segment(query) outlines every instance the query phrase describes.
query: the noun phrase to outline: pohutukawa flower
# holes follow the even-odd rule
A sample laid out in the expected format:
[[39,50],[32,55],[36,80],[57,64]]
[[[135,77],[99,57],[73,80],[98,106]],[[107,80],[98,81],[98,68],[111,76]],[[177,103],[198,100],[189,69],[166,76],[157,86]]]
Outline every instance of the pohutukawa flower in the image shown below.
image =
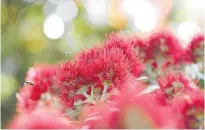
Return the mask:
[[[145,39],[141,39],[136,37],[128,37],[115,33],[108,35],[104,45],[99,45],[87,50],[82,51],[70,61],[66,61],[57,65],[34,65],[34,67],[30,68],[25,79],[25,84],[16,95],[17,99],[17,109],[18,113],[8,128],[30,129],[35,128],[43,129],[44,128],[84,128],[88,129],[95,128],[174,128],[204,128],[204,97],[203,92],[196,83],[196,79],[187,78],[188,73],[183,69],[184,65],[193,64],[203,66],[202,60],[203,54],[199,50],[203,49],[204,35],[198,35],[192,39],[187,49],[182,48],[178,40],[172,34],[165,32],[158,32]],[[200,77],[200,81],[204,82],[204,75],[200,73],[195,74]],[[199,71],[205,71],[202,66]]]
[[158,79],[158,83],[161,89],[158,91],[163,91],[163,92],[166,96],[168,98],[173,98],[175,96],[179,96],[184,92],[188,90],[194,89],[193,87],[195,86],[191,86],[191,81],[186,78],[183,74],[174,72],[170,72],[172,73],[168,73],[165,77],[162,77]]
[[201,61],[203,64],[204,58],[204,34],[199,34],[194,37],[193,38],[189,44],[189,45],[187,49],[188,55],[190,56],[190,60],[194,62]]
[[[108,48],[109,50],[113,48],[115,48],[123,51],[123,53],[128,60],[129,66],[130,64],[131,71],[134,75],[139,76],[144,69],[144,66],[141,61],[143,61],[137,57],[136,59],[136,55],[134,51],[133,45],[134,43],[133,44],[133,39],[127,39],[124,37],[116,34],[113,34],[109,35],[107,40],[105,42],[105,48]],[[140,45],[143,43],[137,43]],[[136,38],[135,40],[137,40]]]
[[50,86],[52,86],[52,79],[56,72],[55,66],[48,65],[44,64],[37,64],[35,65],[28,70],[26,78],[25,77],[26,84],[33,86],[35,88],[40,88],[43,93],[47,91]]
[[161,32],[159,33],[158,33],[151,35],[147,41],[149,45],[147,51],[146,50],[148,58],[155,58],[160,55],[166,57],[166,58],[170,57],[173,58],[174,61],[177,62],[176,60],[181,57],[181,53],[182,54],[184,50],[183,49],[176,38],[171,34],[167,32]]
[[48,88],[52,86],[52,80],[55,74],[56,74],[56,70],[55,66],[48,65],[44,64],[38,64],[40,65],[35,65],[31,68],[29,70],[25,79],[25,84],[21,89],[20,87],[20,92],[16,94],[17,100],[17,105],[18,111],[30,111],[34,109],[37,105],[38,104],[38,100],[40,100],[43,93],[45,93],[48,89]]
[[[74,105],[83,103],[87,104],[88,103],[94,104],[98,100],[105,101],[106,99],[105,94],[114,90],[112,89],[115,88],[120,89],[118,85],[125,83],[130,76],[132,77],[138,76],[143,70],[143,66],[142,62],[137,59],[134,54],[131,44],[127,43],[121,43],[123,37],[119,37],[119,39],[117,35],[112,35],[106,42],[105,47],[96,47],[87,51],[80,53],[72,63],[66,63],[63,65],[61,65],[61,71],[59,74],[59,78],[57,82],[60,89],[60,96],[63,102],[67,105],[72,107]],[[79,101],[72,98],[77,94],[85,99]]]
[[173,110],[176,115],[176,120],[179,120],[179,123],[181,128],[194,129],[203,129],[204,127],[204,92],[199,90],[197,90],[187,91],[186,95],[184,95],[173,100],[171,105]]

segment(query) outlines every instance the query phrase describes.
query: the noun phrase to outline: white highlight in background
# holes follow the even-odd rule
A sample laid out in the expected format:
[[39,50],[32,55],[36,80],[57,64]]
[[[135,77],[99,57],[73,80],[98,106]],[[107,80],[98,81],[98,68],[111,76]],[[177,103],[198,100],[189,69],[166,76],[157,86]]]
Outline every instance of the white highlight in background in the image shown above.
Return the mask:
[[64,33],[64,24],[62,19],[58,16],[54,14],[50,14],[52,15],[47,16],[44,22],[44,27],[43,25],[44,32],[47,37],[51,39],[58,39],[58,38],[62,37],[62,36]]
[[26,3],[32,3],[36,2],[36,0],[22,0]]
[[184,12],[183,13],[183,17],[186,19],[193,20],[191,21],[196,21],[203,20],[203,19],[205,16],[205,0],[181,0],[177,1],[176,7],[177,5],[178,7],[176,8],[180,8],[180,11]]
[[108,0],[84,0],[83,2],[85,7],[86,13],[88,14],[86,14],[89,21],[90,22],[93,24],[97,25],[98,26],[105,26],[108,22]]
[[[198,33],[199,31],[200,33],[200,27],[196,24],[195,23],[190,21],[188,21],[181,23],[177,28],[177,33],[180,39],[185,43],[191,42],[190,41],[194,35]],[[187,45],[185,44],[181,44],[185,47]]]
[[134,23],[136,27],[136,28],[143,32],[149,32],[153,30],[157,24],[157,17],[156,8],[151,2],[144,0],[124,0],[121,4],[121,8],[123,12],[129,16],[134,19]]
[[46,0],[49,2],[53,4],[57,4],[63,0]]
[[56,14],[62,18],[63,20],[63,21],[67,22],[71,21],[76,17],[78,13],[78,9],[77,6],[73,0],[66,0],[68,1],[64,1],[60,2],[56,10]]

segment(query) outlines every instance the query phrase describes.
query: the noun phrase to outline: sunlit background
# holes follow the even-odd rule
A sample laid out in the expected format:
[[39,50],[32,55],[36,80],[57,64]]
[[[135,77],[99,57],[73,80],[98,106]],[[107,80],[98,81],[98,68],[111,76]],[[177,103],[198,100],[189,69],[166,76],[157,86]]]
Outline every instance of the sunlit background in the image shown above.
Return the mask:
[[[25,75],[29,67],[36,63],[56,63],[62,60],[70,59],[82,49],[91,47],[95,44],[103,41],[105,34],[115,31],[121,32],[125,34],[137,35],[141,37],[146,36],[153,32],[165,29],[173,32],[181,41],[181,42],[185,48],[187,43],[194,34],[198,32],[204,31],[205,4],[205,0],[1,0],[1,68],[1,103],[2,125],[5,126],[6,122],[12,117],[15,111],[16,103],[15,94],[23,84]],[[70,55],[63,55],[68,52]]]

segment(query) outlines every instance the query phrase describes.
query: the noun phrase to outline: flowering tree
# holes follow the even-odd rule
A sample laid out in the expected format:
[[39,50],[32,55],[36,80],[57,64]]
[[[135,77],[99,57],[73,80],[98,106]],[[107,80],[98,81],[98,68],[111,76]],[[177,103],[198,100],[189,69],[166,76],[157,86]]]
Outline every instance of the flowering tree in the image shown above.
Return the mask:
[[[34,67],[30,68],[25,79],[25,84],[16,95],[17,99],[17,113],[13,120],[9,123],[8,128],[84,128],[88,129],[97,128],[204,128],[204,77],[203,73],[204,69],[203,53],[204,45],[204,36],[201,34],[196,35],[188,45],[187,48],[183,48],[178,40],[172,34],[165,32],[160,32],[152,35],[145,39],[141,39],[137,37],[129,37],[114,33],[109,35],[102,46],[96,46],[88,50],[84,50],[71,61],[66,61],[57,65],[34,65]],[[193,69],[194,65],[197,69]]]

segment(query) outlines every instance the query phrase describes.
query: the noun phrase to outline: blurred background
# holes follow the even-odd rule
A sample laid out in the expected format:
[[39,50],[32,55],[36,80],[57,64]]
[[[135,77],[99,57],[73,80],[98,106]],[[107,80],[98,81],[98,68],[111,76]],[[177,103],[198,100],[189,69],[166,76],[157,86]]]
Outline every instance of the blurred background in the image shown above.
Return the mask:
[[[7,121],[14,115],[16,106],[16,100],[15,95],[19,88],[23,85],[26,72],[34,63],[57,63],[61,61],[70,59],[82,49],[92,47],[94,44],[103,42],[105,35],[111,32],[116,31],[131,35],[136,35],[142,37],[146,36],[153,32],[162,30],[164,29],[172,31],[180,40],[184,47],[186,47],[187,43],[194,34],[198,32],[204,31],[205,4],[205,0],[1,0],[1,118],[2,127],[4,127]],[[64,55],[65,53],[69,53],[69,55]]]

